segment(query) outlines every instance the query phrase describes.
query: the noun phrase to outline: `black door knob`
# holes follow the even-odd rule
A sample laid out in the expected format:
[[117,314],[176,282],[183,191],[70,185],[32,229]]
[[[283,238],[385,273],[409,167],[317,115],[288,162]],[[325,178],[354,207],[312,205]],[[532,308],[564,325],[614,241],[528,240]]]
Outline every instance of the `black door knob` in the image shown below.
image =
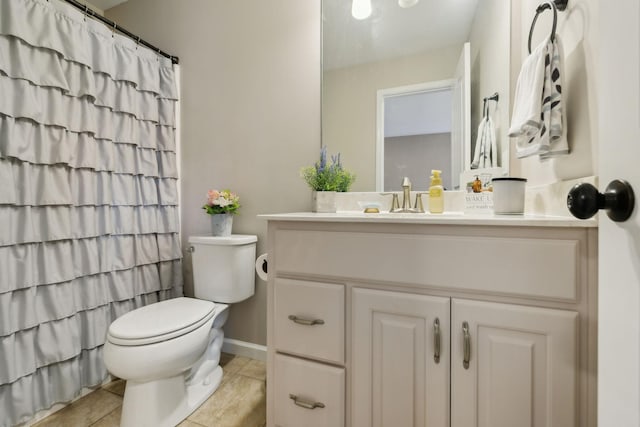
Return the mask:
[[578,184],[571,189],[567,197],[567,206],[572,214],[579,219],[588,219],[595,215],[599,209],[603,209],[607,210],[607,215],[614,221],[619,222],[626,221],[631,215],[633,211],[635,203],[635,199],[633,189],[626,181],[618,180],[613,180],[607,187],[604,194],[599,193],[595,186],[588,183],[584,183]]

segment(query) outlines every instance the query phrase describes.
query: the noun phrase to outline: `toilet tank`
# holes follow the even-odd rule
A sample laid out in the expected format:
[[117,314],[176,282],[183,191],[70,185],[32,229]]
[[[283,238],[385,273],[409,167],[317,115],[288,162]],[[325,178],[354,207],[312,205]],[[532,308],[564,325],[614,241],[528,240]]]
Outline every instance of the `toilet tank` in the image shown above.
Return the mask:
[[251,235],[232,235],[225,237],[201,236],[190,236],[189,243],[191,248],[192,264],[194,284],[194,296],[199,299],[225,303],[235,303],[251,297],[254,293],[255,281],[255,258],[257,236]]

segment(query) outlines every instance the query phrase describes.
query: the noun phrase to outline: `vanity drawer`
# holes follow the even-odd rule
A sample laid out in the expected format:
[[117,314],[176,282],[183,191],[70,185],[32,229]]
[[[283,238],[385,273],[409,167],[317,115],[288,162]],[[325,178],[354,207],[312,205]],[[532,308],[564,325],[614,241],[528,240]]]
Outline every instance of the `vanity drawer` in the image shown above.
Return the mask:
[[339,427],[344,426],[345,412],[345,376],[344,369],[279,354],[275,354],[275,425],[279,427]]
[[276,350],[336,363],[343,364],[345,355],[344,342],[344,286],[342,285],[276,278],[275,282],[274,311],[274,342]]
[[[276,274],[294,274],[345,280],[373,281],[424,287],[529,297],[575,302],[579,299],[578,286],[581,275],[586,274],[579,260],[585,256],[587,247],[586,234],[583,230],[534,229],[469,228],[440,226],[414,226],[415,233],[339,231],[321,230],[278,230],[276,237]],[[392,229],[403,230],[401,226]]]

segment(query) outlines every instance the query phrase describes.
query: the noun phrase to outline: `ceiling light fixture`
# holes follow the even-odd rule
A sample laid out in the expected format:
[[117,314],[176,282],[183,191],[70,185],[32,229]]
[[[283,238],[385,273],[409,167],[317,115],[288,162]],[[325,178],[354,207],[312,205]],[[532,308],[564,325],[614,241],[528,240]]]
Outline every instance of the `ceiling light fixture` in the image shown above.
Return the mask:
[[372,9],[371,0],[352,0],[352,16],[356,19],[363,20],[369,17],[372,13]]
[[400,7],[404,8],[408,8],[412,7],[418,3],[418,0],[399,0],[398,3]]

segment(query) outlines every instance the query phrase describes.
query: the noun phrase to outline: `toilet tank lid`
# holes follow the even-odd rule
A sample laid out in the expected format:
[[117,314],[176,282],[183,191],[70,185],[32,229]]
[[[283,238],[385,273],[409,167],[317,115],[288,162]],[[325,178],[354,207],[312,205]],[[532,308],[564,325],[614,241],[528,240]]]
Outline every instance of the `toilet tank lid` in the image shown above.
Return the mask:
[[244,245],[253,243],[257,242],[257,236],[253,235],[233,235],[229,236],[222,237],[212,236],[189,236],[189,244],[200,244],[221,246],[232,245]]

